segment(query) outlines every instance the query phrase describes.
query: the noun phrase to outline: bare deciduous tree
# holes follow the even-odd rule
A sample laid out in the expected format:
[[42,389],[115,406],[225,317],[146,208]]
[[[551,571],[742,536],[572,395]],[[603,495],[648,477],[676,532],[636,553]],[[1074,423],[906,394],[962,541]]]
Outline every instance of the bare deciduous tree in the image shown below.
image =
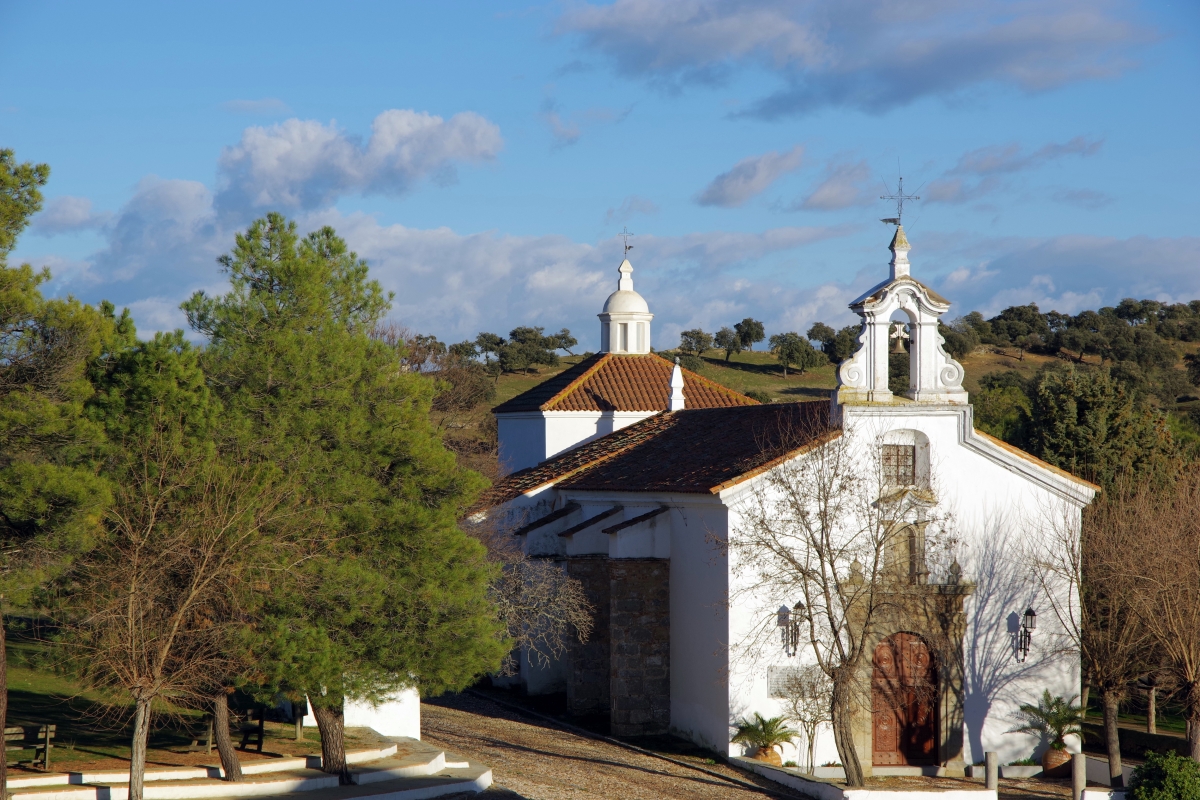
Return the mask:
[[821,725],[830,721],[830,705],[832,685],[828,675],[817,664],[808,664],[789,671],[781,686],[786,715],[798,725],[806,743],[807,753],[806,768],[810,774],[815,768],[814,748],[816,736]]
[[[491,597],[514,645],[514,653],[522,653],[544,665],[563,656],[572,641],[587,642],[593,627],[593,610],[580,581],[567,575],[560,563],[550,559],[528,556],[524,551],[521,540],[513,534],[513,520],[498,514],[464,521],[463,528],[486,546],[491,561],[501,564],[501,571],[491,587]],[[506,675],[516,671],[517,662],[511,653],[503,668]]]
[[[760,636],[764,639],[773,631],[775,606],[801,599],[793,608],[818,667],[831,679],[830,712],[835,741],[850,787],[864,785],[863,768],[853,742],[852,719],[867,688],[859,685],[861,669],[871,658],[872,636],[879,616],[896,598],[888,584],[898,570],[927,570],[928,557],[949,548],[948,517],[939,515],[926,477],[886,469],[883,437],[864,430],[848,433],[829,428],[813,419],[781,432],[782,452],[803,450],[802,454],[769,470],[738,508],[740,521],[725,544],[740,584],[731,594],[730,603],[757,605],[761,612]],[[925,577],[914,573],[914,579],[922,583]]]
[[1135,553],[1124,564],[1126,582],[1138,589],[1134,595],[1138,619],[1152,637],[1168,671],[1178,687],[1178,696],[1184,706],[1190,755],[1193,760],[1200,761],[1200,475],[1189,470],[1179,475],[1172,485],[1161,491],[1144,484],[1133,492],[1139,545]]
[[130,783],[130,800],[142,798],[146,751],[152,713],[156,706],[207,706],[218,687],[213,682],[237,670],[236,658],[230,654],[239,619],[239,595],[252,586],[260,531],[280,513],[286,492],[265,482],[260,471],[248,465],[224,463],[181,441],[172,425],[160,425],[132,455],[105,519],[109,536],[75,568],[69,626],[82,673],[93,685],[128,691],[134,703]]
[[[1082,531],[1075,524],[1072,512],[1066,506],[1046,512],[1047,523],[1041,535],[1033,538],[1035,572],[1042,587],[1042,595],[1050,604],[1071,649],[1078,652],[1091,689],[1099,694],[1103,708],[1103,728],[1112,786],[1124,785],[1118,731],[1118,710],[1130,684],[1152,667],[1153,636],[1138,614],[1143,586],[1130,578],[1130,565],[1139,559],[1145,546],[1154,493],[1145,489],[1136,490],[1127,485],[1117,485],[1084,512]],[[1072,587],[1072,591],[1062,592],[1062,586]]]

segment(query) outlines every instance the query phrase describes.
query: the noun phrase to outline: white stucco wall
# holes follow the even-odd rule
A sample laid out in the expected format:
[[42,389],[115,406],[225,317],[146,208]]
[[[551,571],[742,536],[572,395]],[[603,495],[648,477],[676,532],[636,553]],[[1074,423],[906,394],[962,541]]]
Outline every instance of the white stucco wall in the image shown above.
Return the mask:
[[[1079,658],[1055,654],[1063,643],[1062,630],[1028,562],[1028,552],[1053,518],[1072,517],[1077,525],[1079,509],[1045,484],[1029,479],[1027,466],[985,456],[968,444],[961,411],[911,404],[847,414],[845,426],[859,446],[872,447],[890,431],[915,430],[928,438],[930,466],[940,511],[952,514],[955,532],[961,539],[955,550],[965,578],[977,586],[965,605],[969,628],[965,637],[964,756],[968,764],[983,758],[984,751],[997,751],[1002,763],[1040,753],[1046,744],[1028,735],[1007,733],[1014,725],[1013,713],[1021,703],[1035,703],[1045,689],[1068,698],[1080,693]],[[730,717],[735,718],[757,712],[769,717],[783,712],[777,701],[768,696],[767,673],[768,667],[804,663],[804,651],[794,660],[785,658],[769,615],[783,602],[794,603],[797,598],[766,598],[757,609],[750,603],[734,602],[729,621],[730,643],[770,642],[757,653],[732,654],[730,668]],[[1026,663],[1016,662],[1015,637],[1021,615],[1031,605],[1039,614],[1039,625]],[[830,729],[818,739],[816,763],[837,760]],[[726,502],[736,506],[739,493],[750,490],[751,481],[725,493]],[[735,509],[730,512],[730,528],[736,531],[740,520]],[[1059,586],[1060,600],[1072,591],[1070,585]],[[732,596],[738,597],[737,576],[731,578]],[[790,747],[783,757],[802,761]]]
[[529,467],[585,443],[596,439],[653,415],[659,412],[562,412],[551,411],[497,414],[500,463],[506,472],[512,472]]
[[[399,691],[377,706],[364,701],[346,700],[344,708],[344,724],[348,727],[369,727],[386,736],[399,736],[420,739],[420,697],[415,687]],[[304,717],[303,723],[305,727],[316,727],[316,717],[310,713]]]
[[540,411],[516,414],[496,414],[498,430],[499,461],[502,471],[506,473],[515,472],[537,464],[545,459],[546,446],[545,439],[545,425]]

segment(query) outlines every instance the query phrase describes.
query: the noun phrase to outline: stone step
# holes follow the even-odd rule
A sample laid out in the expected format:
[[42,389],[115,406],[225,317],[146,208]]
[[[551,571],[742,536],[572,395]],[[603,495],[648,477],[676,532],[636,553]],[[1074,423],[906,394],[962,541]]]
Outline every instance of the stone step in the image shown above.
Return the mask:
[[[59,785],[115,784],[128,782],[128,770],[113,771],[91,771],[54,773],[42,775],[24,775],[11,773],[7,784],[10,790]],[[257,775],[307,769],[321,769],[321,756],[293,757],[258,759],[241,763],[243,775]],[[222,778],[223,774],[220,765],[204,765],[195,767],[150,768],[146,770],[145,781],[172,781]],[[375,761],[393,756],[397,753],[397,743],[382,747],[351,751],[347,753],[347,763],[358,764]]]

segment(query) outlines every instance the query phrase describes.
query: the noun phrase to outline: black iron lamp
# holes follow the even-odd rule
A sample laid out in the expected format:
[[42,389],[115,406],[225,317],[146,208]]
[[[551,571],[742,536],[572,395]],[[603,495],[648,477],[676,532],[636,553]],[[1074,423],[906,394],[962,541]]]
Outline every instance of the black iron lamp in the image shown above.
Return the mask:
[[1030,605],[1025,612],[1022,618],[1020,629],[1017,634],[1017,647],[1016,654],[1018,662],[1025,662],[1031,647],[1032,632],[1036,629],[1037,619],[1037,615]]
[[800,626],[799,618],[804,609],[803,602],[798,602],[791,610],[785,605],[781,606],[777,613],[777,625],[780,630],[782,644],[785,654],[789,657],[794,657],[798,650]]

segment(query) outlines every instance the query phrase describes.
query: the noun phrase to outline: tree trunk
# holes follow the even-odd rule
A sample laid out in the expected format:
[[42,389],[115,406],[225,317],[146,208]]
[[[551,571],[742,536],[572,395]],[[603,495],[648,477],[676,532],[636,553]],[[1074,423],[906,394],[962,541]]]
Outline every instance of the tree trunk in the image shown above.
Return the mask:
[[1186,688],[1185,695],[1188,701],[1185,713],[1187,724],[1187,737],[1189,748],[1189,755],[1193,761],[1200,762],[1200,695],[1200,686],[1193,685]]
[[311,708],[320,732],[322,752],[322,769],[325,773],[339,775],[339,785],[351,785],[351,779],[346,760],[344,733],[344,715],[342,702],[335,707],[313,703]]
[[139,696],[136,700],[133,735],[132,734],[128,798],[132,800],[143,800],[144,777],[151,712],[150,707],[152,698]]
[[213,729],[215,741],[220,758],[225,780],[232,782],[239,782],[243,780],[243,775],[238,758],[229,733],[228,693],[222,688],[215,693],[212,699],[213,707]]
[[[4,615],[0,608],[0,732],[7,727],[7,707],[8,703],[7,684],[6,639],[6,633],[4,627]],[[8,796],[7,787],[7,767],[6,758],[0,759],[0,798],[7,800]]]
[[1151,686],[1148,690],[1147,728],[1147,733],[1152,734],[1156,734],[1156,704],[1157,686]]
[[1110,786],[1114,788],[1123,788],[1123,775],[1120,749],[1117,717],[1119,709],[1120,693],[1110,689],[1102,693],[1104,735],[1109,764]]
[[853,703],[850,693],[850,681],[835,680],[832,694],[831,715],[836,747],[846,775],[846,785],[851,788],[862,788],[865,784],[863,770],[854,744],[851,719]]
[[1091,686],[1089,680],[1085,678],[1081,695],[1081,717],[1086,721]]

